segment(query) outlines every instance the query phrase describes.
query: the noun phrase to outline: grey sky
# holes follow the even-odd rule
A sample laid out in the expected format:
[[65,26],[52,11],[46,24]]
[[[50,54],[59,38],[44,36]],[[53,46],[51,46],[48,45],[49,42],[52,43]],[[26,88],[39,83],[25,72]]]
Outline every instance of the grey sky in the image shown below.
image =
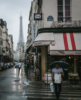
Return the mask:
[[31,3],[32,0],[0,0],[0,19],[2,19],[7,22],[8,34],[12,34],[13,36],[14,45],[14,49],[16,49],[18,40],[19,38],[18,39],[19,35],[19,18],[22,11],[23,21],[23,30],[24,38],[24,42],[26,42],[27,38],[27,32],[29,20],[29,14]]

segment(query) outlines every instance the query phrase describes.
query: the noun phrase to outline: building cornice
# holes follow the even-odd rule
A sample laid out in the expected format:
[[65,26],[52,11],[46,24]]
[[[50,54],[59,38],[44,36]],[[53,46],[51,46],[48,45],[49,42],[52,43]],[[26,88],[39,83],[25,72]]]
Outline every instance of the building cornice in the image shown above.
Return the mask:
[[7,32],[3,32],[5,34],[6,33],[8,36],[8,33]]
[[8,41],[6,42],[10,41],[7,39],[3,39],[3,41]]
[[42,28],[38,30],[38,34],[42,33],[46,33],[50,32],[51,34],[51,32],[54,33],[72,33],[70,32],[77,33],[81,33],[81,27],[66,27],[68,28],[64,27],[62,28]]

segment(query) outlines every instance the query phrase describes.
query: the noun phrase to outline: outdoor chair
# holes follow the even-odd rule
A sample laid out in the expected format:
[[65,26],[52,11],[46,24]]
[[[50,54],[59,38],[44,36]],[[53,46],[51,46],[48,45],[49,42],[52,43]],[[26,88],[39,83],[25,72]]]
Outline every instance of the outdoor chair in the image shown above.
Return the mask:
[[40,80],[40,72],[38,72],[40,71],[36,72],[35,80],[36,78],[36,80]]
[[75,79],[79,81],[80,84],[80,79],[78,75]]
[[71,76],[72,73],[69,73],[68,76],[69,84],[71,79],[72,80],[73,80],[74,83],[74,77]]

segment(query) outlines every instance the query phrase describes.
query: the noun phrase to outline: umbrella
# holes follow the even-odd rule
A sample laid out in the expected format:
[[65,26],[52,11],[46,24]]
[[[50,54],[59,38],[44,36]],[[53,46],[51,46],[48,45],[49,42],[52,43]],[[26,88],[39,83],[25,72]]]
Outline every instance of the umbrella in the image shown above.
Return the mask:
[[64,68],[62,69],[66,69],[70,66],[69,65],[67,62],[61,61],[55,61],[49,65],[51,66],[49,67],[54,68],[56,63],[59,63],[59,67]]

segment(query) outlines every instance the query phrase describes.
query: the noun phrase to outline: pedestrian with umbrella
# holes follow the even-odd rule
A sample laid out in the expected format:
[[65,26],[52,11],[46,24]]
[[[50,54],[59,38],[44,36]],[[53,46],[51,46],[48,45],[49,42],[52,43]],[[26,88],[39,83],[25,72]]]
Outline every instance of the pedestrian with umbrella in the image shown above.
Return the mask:
[[64,76],[63,69],[62,67],[70,65],[66,63],[65,65],[65,62],[61,61],[56,61],[54,62],[51,64],[50,65],[51,69],[52,67],[52,82],[50,83],[53,83],[54,81],[55,92],[57,100],[59,99],[61,91],[62,77]]

